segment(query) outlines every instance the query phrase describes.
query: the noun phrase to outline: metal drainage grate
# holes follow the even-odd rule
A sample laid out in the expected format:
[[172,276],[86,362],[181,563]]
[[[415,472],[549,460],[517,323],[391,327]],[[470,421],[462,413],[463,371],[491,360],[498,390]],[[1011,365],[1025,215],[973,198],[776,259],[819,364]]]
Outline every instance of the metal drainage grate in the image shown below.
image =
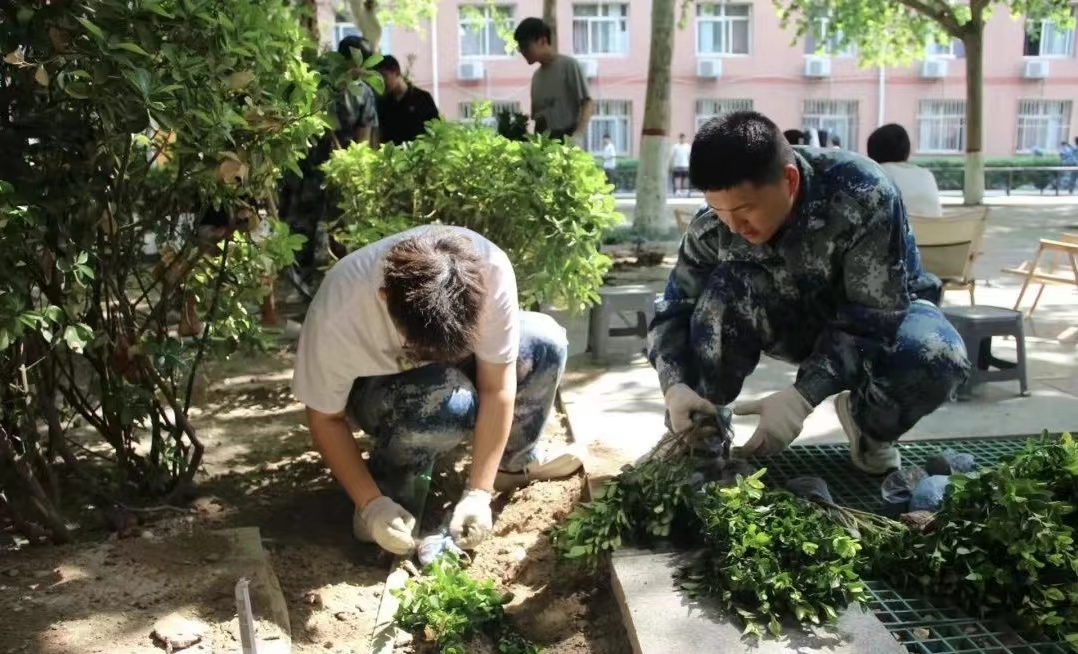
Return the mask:
[[[897,590],[880,581],[865,581],[871,596],[869,608],[910,654],[1074,654],[1062,643],[1028,641],[1005,625],[995,621],[973,618],[946,600],[924,597]],[[776,487],[797,476],[816,476],[825,480],[836,503],[862,510],[887,512],[880,491],[881,478],[862,473],[849,463],[848,445],[794,446],[777,455],[755,462],[768,468],[767,476]],[[978,465],[992,465],[1002,458],[1023,449],[1030,440],[1037,441],[1040,437],[966,439],[902,442],[903,465],[921,465],[928,458],[948,448],[973,455]]]

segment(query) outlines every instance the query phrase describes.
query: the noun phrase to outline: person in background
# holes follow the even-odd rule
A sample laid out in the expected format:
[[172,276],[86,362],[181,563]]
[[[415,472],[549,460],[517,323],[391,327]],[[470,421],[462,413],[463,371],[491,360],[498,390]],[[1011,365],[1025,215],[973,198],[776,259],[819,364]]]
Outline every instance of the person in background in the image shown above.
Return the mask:
[[539,67],[534,73],[531,84],[531,109],[535,132],[557,139],[570,139],[582,144],[593,110],[593,104],[586,78],[576,59],[556,52],[551,45],[552,32],[542,19],[532,17],[524,19],[516,28],[514,37],[520,51],[529,65],[538,63]]
[[[1078,165],[1078,148],[1063,140],[1060,145],[1059,153],[1062,166],[1074,166]],[[1069,193],[1073,195],[1078,177],[1073,171],[1066,171],[1060,174],[1059,185],[1059,190],[1067,189]],[[1076,144],[1078,144],[1078,137],[1076,137]]]
[[678,142],[672,146],[671,154],[672,186],[675,196],[682,192],[688,197],[690,188],[689,183],[689,160],[691,149],[691,145],[686,142],[686,135],[683,133],[678,136]]
[[[352,143],[369,143],[378,127],[377,97],[373,90],[360,79],[356,84],[343,91],[338,98],[335,109],[338,124],[333,133],[340,147],[347,147]],[[338,53],[353,63],[353,76],[358,80],[361,73],[361,62],[370,58],[374,52],[365,38],[355,35],[350,35],[341,40],[338,46]],[[361,60],[356,61],[357,55]]]
[[378,99],[377,106],[379,120],[378,141],[401,145],[414,140],[423,133],[426,122],[439,118],[438,109],[430,93],[411,84],[404,77],[398,60],[391,55],[386,55],[375,68],[384,79],[385,87],[383,95]]
[[842,149],[840,138],[836,135],[831,135],[831,141],[830,146],[834,149]]
[[869,137],[867,143],[867,153],[870,158],[877,162],[898,189],[909,214],[930,217],[939,217],[943,215],[942,206],[937,183],[931,171],[909,162],[911,143],[907,131],[900,125],[891,123],[877,128]]
[[772,120],[756,112],[734,112],[708,122],[694,138],[690,168],[692,185],[703,192],[706,205],[691,222],[681,242],[676,263],[649,329],[649,360],[659,375],[671,431],[682,434],[693,426],[693,413],[712,414],[741,395],[745,379],[757,368],[762,354],[799,365],[796,376],[783,390],[733,406],[736,415],[760,415],[759,426],[743,448],[748,455],[765,456],[780,452],[799,436],[806,419],[828,396],[836,395],[834,407],[848,440],[852,465],[877,476],[902,466],[897,440],[922,418],[944,404],[968,376],[970,367],[963,340],[937,306],[941,280],[924,271],[902,201],[878,165],[852,152],[818,148],[792,148]]
[[792,129],[788,129],[782,133],[790,145],[803,145],[805,142],[805,134],[802,130]]
[[617,164],[617,151],[610,136],[604,134],[602,153],[603,168],[608,181],[611,185],[615,185],[615,175]]

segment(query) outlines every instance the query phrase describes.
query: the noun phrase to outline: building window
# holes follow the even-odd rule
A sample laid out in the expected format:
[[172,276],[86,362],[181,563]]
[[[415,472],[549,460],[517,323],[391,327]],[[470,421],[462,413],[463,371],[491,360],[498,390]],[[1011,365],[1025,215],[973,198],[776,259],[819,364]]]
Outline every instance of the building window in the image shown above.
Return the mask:
[[754,107],[752,98],[742,98],[738,99],[698,99],[696,103],[695,128],[697,132],[710,120],[736,111],[751,111]]
[[751,17],[751,4],[699,3],[697,7],[697,53],[701,55],[747,55],[750,51]]
[[[514,113],[521,113],[521,103],[518,101],[494,101],[490,103],[491,109],[490,115],[482,119],[481,123],[484,127],[497,128],[497,117],[501,112],[506,111]],[[476,104],[484,101],[476,99],[475,101],[463,102],[459,102],[459,117],[461,121],[469,121],[473,120],[476,114]]]
[[[353,23],[345,21],[339,21],[334,26],[334,34],[335,40],[333,46],[334,50],[337,44],[347,36],[353,35],[362,36],[362,33]],[[391,31],[389,25],[383,25],[380,40],[380,51],[383,55],[391,53]]]
[[1069,124],[1072,108],[1072,101],[1020,100],[1019,105],[1017,127],[1016,151],[1020,153],[1045,152],[1057,152],[1061,143],[1069,141]]
[[805,55],[821,55],[843,57],[855,56],[856,50],[851,46],[840,48],[839,43],[842,37],[842,32],[836,29],[830,17],[824,16],[813,19],[812,26],[806,34],[805,41]]
[[499,25],[503,30],[511,29],[513,20],[513,8],[509,6],[476,6],[461,9],[459,17],[459,44],[461,57],[503,57],[508,56],[505,42],[499,34]]
[[1024,48],[1024,55],[1032,57],[1072,57],[1074,53],[1074,28],[1061,28],[1051,21],[1045,20],[1038,21],[1027,21]]
[[631,102],[620,100],[600,100],[595,102],[595,108],[589,124],[586,136],[586,142],[587,150],[593,153],[601,153],[603,146],[603,138],[609,135],[619,155],[628,155],[632,151],[631,128]]
[[838,138],[840,146],[845,149],[852,150],[857,150],[858,101],[852,100],[805,100],[803,107],[803,129],[826,130],[829,136]]
[[919,104],[917,121],[918,129],[918,152],[928,154],[955,154],[964,152],[966,141],[966,100],[922,100]]
[[926,46],[926,58],[965,58],[964,45],[961,40],[953,39],[947,43],[941,44],[933,40]]
[[573,8],[573,54],[584,55],[622,55],[628,53],[628,17],[629,5],[625,3],[602,4],[576,4]]

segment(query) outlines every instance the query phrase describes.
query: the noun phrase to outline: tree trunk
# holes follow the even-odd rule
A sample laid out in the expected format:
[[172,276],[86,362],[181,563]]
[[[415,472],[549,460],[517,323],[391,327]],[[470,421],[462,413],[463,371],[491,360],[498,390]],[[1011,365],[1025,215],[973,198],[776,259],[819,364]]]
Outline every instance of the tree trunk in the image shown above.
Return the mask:
[[676,0],[654,0],[652,7],[651,40],[644,116],[640,147],[634,227],[643,234],[654,233],[666,213],[667,183],[668,137],[670,121],[671,68],[675,27]]
[[558,50],[557,19],[556,4],[556,0],[543,0],[543,20],[551,31],[551,45],[556,53]]
[[983,118],[984,78],[983,73],[984,33],[983,16],[979,15],[973,17],[962,40],[965,48],[967,81],[966,82],[966,153],[964,183],[964,205],[980,205],[983,201],[985,189],[984,166],[984,158],[982,149],[983,135]]
[[349,0],[348,4],[350,8],[354,23],[370,44],[374,52],[380,52],[380,40],[382,33],[382,28],[377,16],[378,4],[377,0]]

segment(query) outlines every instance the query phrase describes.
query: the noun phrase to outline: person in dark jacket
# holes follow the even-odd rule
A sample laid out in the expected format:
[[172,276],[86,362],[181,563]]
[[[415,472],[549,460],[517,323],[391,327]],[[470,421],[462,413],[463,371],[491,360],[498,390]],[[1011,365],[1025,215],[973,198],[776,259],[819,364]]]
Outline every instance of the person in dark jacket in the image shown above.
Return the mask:
[[763,354],[799,365],[794,384],[767,397],[733,406],[734,414],[759,414],[760,424],[744,449],[752,455],[779,453],[799,435],[805,420],[828,396],[836,395],[835,408],[849,441],[852,464],[873,475],[901,466],[896,441],[921,418],[950,399],[971,368],[963,342],[937,306],[941,280],[924,271],[899,192],[879,167],[864,157],[843,150],[792,148],[774,122],[757,112],[737,112],[710,121],[695,138],[690,156],[691,185],[703,191],[708,205],[694,217],[682,242],[677,261],[649,331],[649,359],[658,372],[672,431],[688,431],[695,413],[716,413],[716,406],[734,402]]
[[414,140],[424,132],[426,122],[439,118],[439,111],[430,93],[411,84],[403,77],[399,61],[391,55],[386,55],[375,67],[385,80],[385,90],[377,102],[377,108],[379,123],[379,142],[400,145]]

